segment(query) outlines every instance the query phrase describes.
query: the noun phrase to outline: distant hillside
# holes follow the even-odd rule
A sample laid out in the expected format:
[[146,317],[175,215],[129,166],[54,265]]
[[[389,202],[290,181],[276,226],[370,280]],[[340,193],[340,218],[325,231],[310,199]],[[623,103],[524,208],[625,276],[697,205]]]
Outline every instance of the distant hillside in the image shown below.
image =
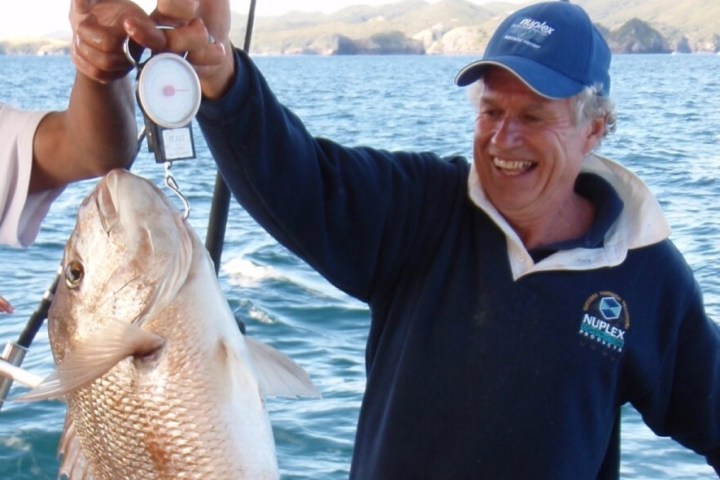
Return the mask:
[[[332,14],[294,12],[278,17],[256,19],[252,49],[255,54],[340,54],[349,42],[367,43],[374,35],[393,32],[404,34],[406,46],[421,46],[425,54],[475,54],[483,51],[489,37],[501,20],[510,12],[532,2],[523,3],[495,2],[479,5],[463,0],[446,0],[432,4],[419,0],[405,0],[400,2],[379,6],[359,6],[349,7]],[[696,0],[577,0],[606,34],[615,52],[720,52],[720,1]],[[235,14],[233,21],[236,30],[233,37],[235,44],[242,45],[246,15]],[[633,24],[641,38],[625,38],[622,42],[615,39],[618,35],[628,36]],[[361,46],[356,49],[360,53],[383,53],[379,52],[364,52]],[[651,45],[644,43],[652,37]]]
[[683,51],[683,45],[687,43],[688,51],[697,52],[716,53],[720,52],[720,1],[714,0],[572,0],[587,10],[595,22],[612,30],[617,30],[631,19],[638,19],[645,22],[660,33],[668,42],[671,49],[676,50],[679,44]]
[[5,55],[65,55],[70,53],[70,46],[69,39],[49,38],[24,38],[5,41],[0,41],[0,54]]
[[[466,0],[445,0],[431,4],[421,0],[405,0],[380,6],[358,6],[348,7],[332,14],[294,12],[278,17],[256,17],[251,53],[260,55],[299,54],[477,54],[482,52],[496,26],[508,13],[532,2],[518,3],[500,1],[477,5]],[[699,52],[720,53],[720,0],[573,0],[585,8],[601,30],[614,52],[631,53]],[[69,38],[0,42],[0,54],[67,54]],[[238,47],[243,44],[246,15],[234,12],[232,40]]]

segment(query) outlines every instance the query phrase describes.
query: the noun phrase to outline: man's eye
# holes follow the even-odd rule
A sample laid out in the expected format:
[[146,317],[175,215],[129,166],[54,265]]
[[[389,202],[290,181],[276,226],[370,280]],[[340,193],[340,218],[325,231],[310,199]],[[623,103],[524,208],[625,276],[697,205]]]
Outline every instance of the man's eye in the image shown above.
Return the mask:
[[527,114],[529,115],[524,115],[522,118],[525,123],[529,125],[535,125],[543,122],[543,118],[539,116],[535,115]]
[[495,109],[484,109],[480,111],[480,117],[486,119],[495,119],[500,118],[502,114],[499,110]]

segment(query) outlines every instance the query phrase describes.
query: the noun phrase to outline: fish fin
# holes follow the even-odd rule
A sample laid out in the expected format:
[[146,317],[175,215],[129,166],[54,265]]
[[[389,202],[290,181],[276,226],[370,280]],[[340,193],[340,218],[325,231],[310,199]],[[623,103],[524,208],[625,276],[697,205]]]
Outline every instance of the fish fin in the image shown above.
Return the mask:
[[91,467],[84,454],[75,430],[73,419],[69,411],[66,416],[64,429],[60,443],[58,453],[62,460],[58,474],[60,479],[64,476],[70,480],[94,480],[95,478],[91,470]]
[[117,320],[110,321],[107,327],[91,336],[75,349],[67,354],[61,363],[57,364],[57,369],[39,385],[26,394],[14,399],[16,401],[36,401],[59,398],[91,383],[106,373],[118,363],[129,356],[142,355],[148,355],[162,347],[165,343],[163,338],[146,331],[134,324]]
[[315,386],[307,373],[289,357],[275,349],[261,342],[244,336],[254,368],[257,374],[261,391],[264,396],[294,396],[314,398],[321,398],[321,393]]

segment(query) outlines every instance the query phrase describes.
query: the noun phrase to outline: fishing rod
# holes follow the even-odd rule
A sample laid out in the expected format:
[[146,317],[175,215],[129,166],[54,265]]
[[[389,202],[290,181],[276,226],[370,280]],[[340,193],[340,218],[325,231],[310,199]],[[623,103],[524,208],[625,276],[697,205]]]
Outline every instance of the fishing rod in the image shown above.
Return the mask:
[[[228,187],[221,173],[217,171],[216,178],[211,209],[206,236],[206,247],[214,263],[216,274],[220,273],[219,272],[230,205],[231,194]],[[254,24],[256,0],[251,0],[250,3],[243,48],[246,53],[249,53],[251,44],[252,35]]]

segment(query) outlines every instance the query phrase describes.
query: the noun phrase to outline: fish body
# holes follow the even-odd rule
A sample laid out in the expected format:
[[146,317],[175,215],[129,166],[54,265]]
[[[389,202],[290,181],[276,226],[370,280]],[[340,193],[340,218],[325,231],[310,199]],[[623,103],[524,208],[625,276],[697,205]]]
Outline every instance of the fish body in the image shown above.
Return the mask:
[[80,206],[76,226],[65,248],[62,277],[48,316],[49,339],[58,371],[48,380],[28,394],[26,400],[64,397],[68,405],[60,452],[63,457],[60,474],[72,479],[249,479],[258,480],[279,478],[273,435],[263,396],[272,395],[318,396],[307,375],[288,358],[273,349],[241,334],[217,281],[212,263],[200,240],[175,207],[154,184],[125,170],[114,170],[105,176]]

